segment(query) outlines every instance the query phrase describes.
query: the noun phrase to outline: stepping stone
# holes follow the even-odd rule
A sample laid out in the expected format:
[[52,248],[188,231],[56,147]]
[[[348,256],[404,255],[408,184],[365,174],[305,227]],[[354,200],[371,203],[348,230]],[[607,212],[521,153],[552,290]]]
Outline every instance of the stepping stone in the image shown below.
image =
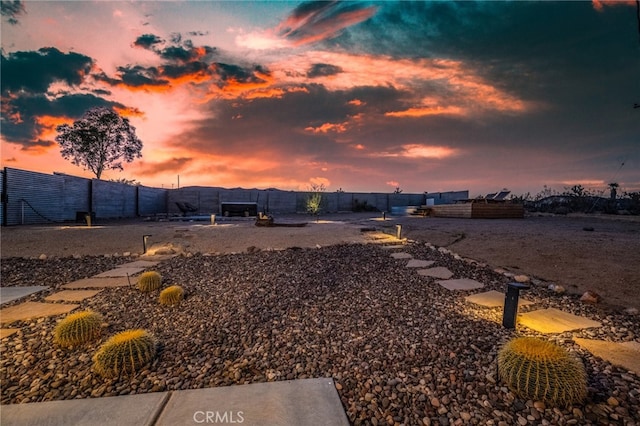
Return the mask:
[[474,280],[466,278],[460,278],[462,279],[457,279],[441,281],[437,281],[437,285],[438,284],[447,289],[452,291],[465,290],[472,290],[482,288],[484,287],[484,284]]
[[[87,278],[75,281],[61,286],[61,288],[68,289],[98,288],[105,288],[120,287],[129,286],[129,283],[126,277],[117,277],[113,278]],[[134,277],[130,277],[131,285],[135,285],[137,281]]]
[[145,268],[149,268],[155,266],[160,263],[159,261],[143,260],[139,260],[135,261],[120,265],[118,268],[139,268],[137,267]]
[[[69,425],[82,426],[105,425],[118,425],[123,426],[132,425],[146,426],[155,424],[156,419],[169,397],[170,392],[159,392],[142,394],[110,397],[49,401],[44,402],[2,405],[2,425]],[[203,411],[212,410],[208,407],[201,407]]]
[[15,328],[2,328],[4,329],[0,329],[0,339],[3,339],[12,335],[18,332],[21,329]]
[[576,343],[590,352],[594,355],[603,359],[615,365],[623,367],[637,374],[640,373],[640,342],[627,342],[619,343],[595,340],[579,338],[573,338]]
[[573,330],[596,327],[601,327],[601,323],[590,319],[574,315],[570,313],[564,312],[554,308],[549,308],[542,310],[538,310],[518,315],[518,320],[520,324],[539,332],[544,333],[560,333]]
[[392,258],[397,259],[411,259],[413,256],[411,254],[404,252],[399,252],[397,253],[392,253],[391,256]]
[[406,266],[406,267],[413,268],[426,268],[430,266],[436,262],[434,261],[420,260],[416,259],[412,259],[410,260],[409,260]]
[[332,379],[328,378],[314,379],[294,380],[219,387],[213,388],[174,391],[155,424],[155,426],[197,424],[206,419],[207,411],[219,416],[217,423],[241,423],[249,425],[276,425],[280,426],[317,425],[348,426],[349,422]]
[[33,319],[31,318],[45,317],[65,314],[79,307],[81,305],[73,304],[58,304],[35,302],[27,302],[2,309],[0,312],[0,322],[3,324],[8,324],[15,321]]
[[[490,291],[476,294],[465,297],[468,302],[483,306],[492,308],[497,307],[503,307],[505,300],[505,294],[494,290]],[[518,307],[534,304],[534,302],[529,301],[519,298],[518,303]]]
[[46,299],[43,300],[52,302],[57,301],[82,302],[85,299],[92,297],[103,290],[63,290],[44,298]]
[[0,304],[4,304],[27,296],[50,288],[47,286],[23,286],[21,287],[0,287]]
[[404,245],[383,245],[385,246],[381,246],[381,248],[386,250],[403,249],[407,247]]
[[131,268],[125,267],[120,267],[122,268],[117,268],[95,275],[94,274],[94,278],[104,278],[119,277],[123,277],[132,276],[140,273],[146,269],[145,267],[135,267]]
[[436,267],[432,268],[426,269],[421,269],[416,272],[422,276],[435,277],[433,278],[445,279],[445,280],[450,278],[454,275],[451,271],[444,267]]

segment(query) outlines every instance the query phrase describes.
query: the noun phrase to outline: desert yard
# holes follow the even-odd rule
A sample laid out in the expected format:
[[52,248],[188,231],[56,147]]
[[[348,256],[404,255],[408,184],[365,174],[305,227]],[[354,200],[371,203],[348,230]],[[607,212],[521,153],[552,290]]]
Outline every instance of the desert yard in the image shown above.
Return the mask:
[[[639,307],[640,222],[634,218],[568,217],[534,216],[519,220],[475,220],[408,217],[383,219],[379,214],[325,215],[301,228],[260,228],[243,219],[222,221],[215,225],[203,222],[106,222],[94,226],[54,225],[2,229],[2,286],[49,285],[51,289],[29,298],[36,301],[59,290],[63,284],[91,276],[130,261],[142,252],[144,234],[150,250],[169,249],[183,253],[163,261],[156,267],[166,285],[179,284],[186,290],[185,300],[174,309],[157,304],[157,294],[144,294],[131,287],[107,288],[81,305],[104,316],[107,335],[130,328],[145,328],[157,336],[159,350],[157,358],[136,376],[104,380],[92,371],[91,357],[102,341],[71,349],[55,346],[50,339],[57,317],[13,323],[21,331],[0,341],[1,404],[120,395],[318,377],[332,377],[351,424],[640,424],[640,378],[634,373],[596,357],[575,343],[576,337],[614,342],[637,342],[640,337],[640,317],[627,309]],[[588,374],[588,398],[582,403],[564,407],[546,406],[537,401],[519,399],[496,376],[496,353],[504,343],[515,336],[534,336],[554,341],[580,358]],[[487,290],[503,291],[510,279],[503,271],[530,276],[534,283],[525,296],[539,308],[554,308],[600,322],[603,326],[547,335],[520,326],[516,331],[502,327],[500,309],[476,306],[406,266],[406,260],[393,258],[380,242],[393,244],[398,224],[408,241],[400,251],[451,271],[456,276],[481,281]],[[599,293],[604,301],[596,306],[581,303],[578,296],[587,289]],[[546,287],[552,282],[567,287],[568,294],[557,295]],[[276,217],[276,222],[299,222],[308,216]]]

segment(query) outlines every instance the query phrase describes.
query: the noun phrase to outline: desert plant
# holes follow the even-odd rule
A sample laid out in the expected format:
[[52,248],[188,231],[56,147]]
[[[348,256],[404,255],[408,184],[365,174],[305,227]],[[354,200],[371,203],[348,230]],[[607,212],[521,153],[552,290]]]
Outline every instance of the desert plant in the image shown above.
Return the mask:
[[498,373],[512,391],[524,399],[530,399],[556,405],[565,406],[582,401],[585,397],[587,392],[586,372],[582,363],[571,355],[563,348],[551,342],[531,337],[520,337],[510,341],[498,352]]
[[92,340],[100,336],[101,332],[102,316],[92,311],[88,310],[71,314],[67,316],[57,324],[54,330],[54,339],[55,343],[64,346],[75,346]]
[[162,290],[160,294],[159,299],[160,304],[170,306],[178,304],[182,300],[184,296],[184,292],[183,288],[177,285],[173,285]]
[[138,279],[138,287],[140,291],[145,292],[150,292],[159,288],[160,288],[162,281],[161,275],[155,271],[149,271],[142,273]]
[[97,373],[106,378],[118,377],[123,373],[127,374],[132,374],[140,368],[152,360],[156,354],[156,342],[154,336],[148,332],[142,329],[134,329],[121,332],[113,336],[103,344],[93,357],[94,365],[94,369]]

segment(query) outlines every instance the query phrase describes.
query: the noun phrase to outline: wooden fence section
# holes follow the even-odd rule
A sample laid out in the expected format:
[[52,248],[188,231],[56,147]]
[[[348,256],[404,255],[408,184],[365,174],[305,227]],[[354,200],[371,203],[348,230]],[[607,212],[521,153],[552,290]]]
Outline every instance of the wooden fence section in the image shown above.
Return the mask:
[[489,203],[489,204],[474,202],[475,203],[454,204],[430,206],[432,216],[437,217],[460,218],[484,218],[488,219],[511,218],[524,218],[524,208],[522,204],[505,204]]

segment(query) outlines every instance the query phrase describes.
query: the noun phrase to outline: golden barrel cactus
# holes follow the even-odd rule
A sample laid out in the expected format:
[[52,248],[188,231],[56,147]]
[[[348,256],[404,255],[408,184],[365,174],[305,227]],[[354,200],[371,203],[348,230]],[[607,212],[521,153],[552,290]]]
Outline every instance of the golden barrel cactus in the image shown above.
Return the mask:
[[140,291],[145,292],[150,292],[159,289],[161,285],[162,281],[162,277],[158,272],[154,271],[148,271],[143,273],[142,273],[138,279],[138,287]]
[[505,381],[508,387],[521,398],[542,401],[551,405],[567,406],[573,403],[580,403],[587,395],[587,377],[583,364],[563,348],[551,342],[531,337],[520,337],[510,341],[498,352],[498,373],[500,378]]
[[57,324],[54,330],[54,342],[62,346],[74,346],[79,345],[97,338],[101,335],[102,325],[102,316],[92,311],[88,310],[71,314],[67,316]]
[[121,332],[111,337],[108,341],[103,344],[93,358],[94,364],[94,369],[97,373],[106,378],[118,377],[122,374],[132,374],[145,365],[153,360],[156,354],[156,341],[153,335],[142,329],[134,329]]
[[164,305],[171,306],[179,304],[181,300],[183,300],[184,296],[184,292],[183,288],[177,285],[173,285],[162,290],[160,294],[159,299],[160,304]]

